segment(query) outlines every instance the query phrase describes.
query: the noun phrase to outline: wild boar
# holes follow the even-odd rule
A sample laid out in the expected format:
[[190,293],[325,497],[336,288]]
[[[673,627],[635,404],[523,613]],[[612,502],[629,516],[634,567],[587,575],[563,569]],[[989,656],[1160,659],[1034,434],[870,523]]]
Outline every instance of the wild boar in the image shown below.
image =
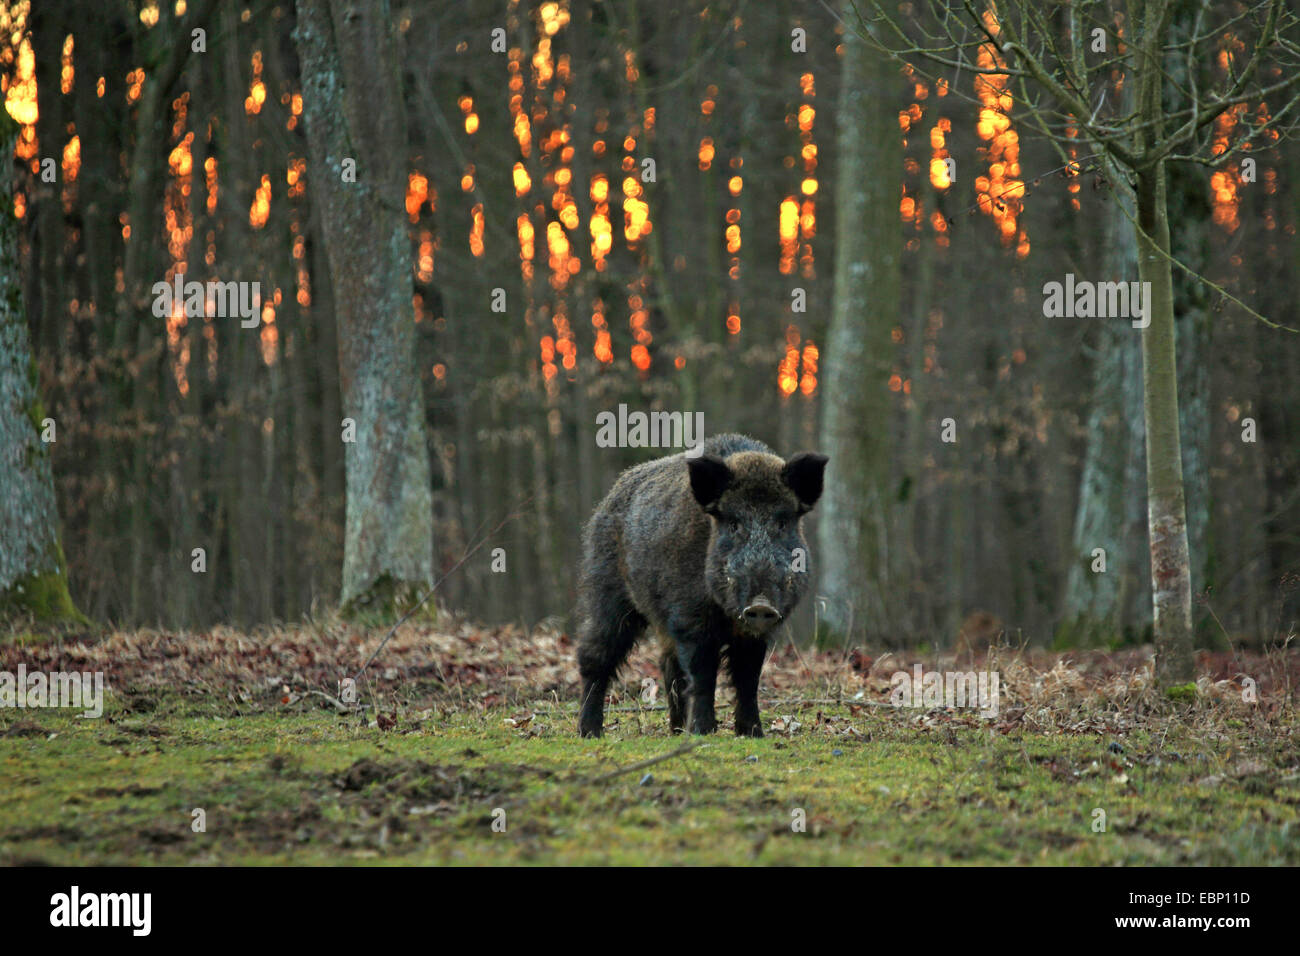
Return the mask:
[[808,549],[800,521],[821,497],[826,456],[809,452],[783,460],[762,443],[742,435],[728,434],[708,438],[697,458],[681,453],[626,469],[596,510],[585,530],[576,617],[578,667],[582,678],[580,736],[601,736],[607,686],[636,642],[650,629],[660,636],[671,731],[715,732],[714,694],[719,666],[725,658],[736,693],[735,728],[737,735],[763,736],[756,694],[771,632],[795,607],[808,587]]

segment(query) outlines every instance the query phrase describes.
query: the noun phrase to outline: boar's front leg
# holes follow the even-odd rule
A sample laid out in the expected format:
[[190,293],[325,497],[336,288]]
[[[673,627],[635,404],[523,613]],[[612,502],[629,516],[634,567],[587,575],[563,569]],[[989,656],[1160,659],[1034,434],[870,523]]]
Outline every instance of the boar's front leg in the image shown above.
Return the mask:
[[697,638],[676,639],[679,664],[690,677],[689,695],[690,699],[689,728],[692,734],[712,734],[717,728],[714,706],[714,699],[719,661],[718,646],[715,640],[705,637]]
[[731,678],[736,694],[735,721],[735,731],[738,736],[762,737],[763,733],[757,699],[759,680],[767,649],[766,641],[753,638],[732,639],[728,648],[727,655]]

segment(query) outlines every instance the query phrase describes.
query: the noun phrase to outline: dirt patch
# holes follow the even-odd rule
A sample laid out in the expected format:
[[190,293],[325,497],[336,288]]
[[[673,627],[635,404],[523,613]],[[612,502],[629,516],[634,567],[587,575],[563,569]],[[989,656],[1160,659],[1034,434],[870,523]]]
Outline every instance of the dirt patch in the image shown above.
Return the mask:
[[474,768],[428,763],[421,761],[400,759],[382,762],[369,758],[360,758],[333,781],[336,788],[343,794],[363,794],[369,797],[395,797],[413,801],[459,803],[486,800],[513,792],[522,786],[526,777],[532,775],[547,777],[551,772],[522,766],[496,765]]
[[49,730],[31,721],[19,720],[4,731],[2,737],[35,737],[48,735]]
[[120,797],[124,796],[135,797],[142,797],[162,792],[163,787],[146,787],[134,783],[122,788],[100,787],[91,791],[90,796],[99,798],[108,797]]

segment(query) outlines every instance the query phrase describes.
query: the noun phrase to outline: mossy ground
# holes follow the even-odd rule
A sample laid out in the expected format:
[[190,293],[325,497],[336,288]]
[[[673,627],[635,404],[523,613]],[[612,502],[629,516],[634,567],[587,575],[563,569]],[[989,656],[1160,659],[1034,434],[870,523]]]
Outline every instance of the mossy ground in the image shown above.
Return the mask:
[[[620,706],[604,740],[578,740],[567,703],[397,705],[392,713],[341,713],[317,695],[278,697],[266,708],[202,686],[135,688],[111,695],[102,719],[81,719],[66,711],[0,710],[0,770],[6,789],[0,808],[0,863],[101,864],[497,864],[1241,864],[1300,863],[1300,787],[1292,715],[1218,714],[1207,732],[1206,700],[1125,733],[998,730],[997,723],[947,714],[820,702],[765,707],[765,716],[791,715],[801,723],[791,734],[758,739],[669,737],[663,711]],[[594,779],[675,750],[694,739],[698,747],[644,769]],[[192,832],[192,810],[206,812],[206,832]],[[803,833],[791,827],[798,810],[807,821]],[[1105,830],[1094,830],[1098,809],[1105,813]]]

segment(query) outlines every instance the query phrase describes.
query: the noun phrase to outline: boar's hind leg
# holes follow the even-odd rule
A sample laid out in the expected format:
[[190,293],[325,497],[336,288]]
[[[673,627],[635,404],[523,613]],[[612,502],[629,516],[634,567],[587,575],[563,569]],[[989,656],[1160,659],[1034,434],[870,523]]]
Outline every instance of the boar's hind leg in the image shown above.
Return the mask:
[[762,737],[763,733],[757,699],[759,680],[766,653],[766,643],[758,640],[732,642],[727,654],[730,673],[736,696],[735,719],[735,733],[740,736]]
[[602,602],[583,616],[577,657],[582,681],[581,709],[579,731],[581,737],[600,737],[603,730],[604,699],[609,682],[622,664],[644,627],[645,621],[626,598],[620,596]]
[[690,682],[678,659],[676,649],[670,646],[665,649],[661,664],[661,670],[667,695],[670,731],[675,734],[685,730]]
[[677,638],[678,663],[689,676],[690,715],[688,720],[690,732],[694,734],[709,734],[715,731],[717,725],[714,708],[714,699],[719,659],[717,643],[709,639],[693,640]]

